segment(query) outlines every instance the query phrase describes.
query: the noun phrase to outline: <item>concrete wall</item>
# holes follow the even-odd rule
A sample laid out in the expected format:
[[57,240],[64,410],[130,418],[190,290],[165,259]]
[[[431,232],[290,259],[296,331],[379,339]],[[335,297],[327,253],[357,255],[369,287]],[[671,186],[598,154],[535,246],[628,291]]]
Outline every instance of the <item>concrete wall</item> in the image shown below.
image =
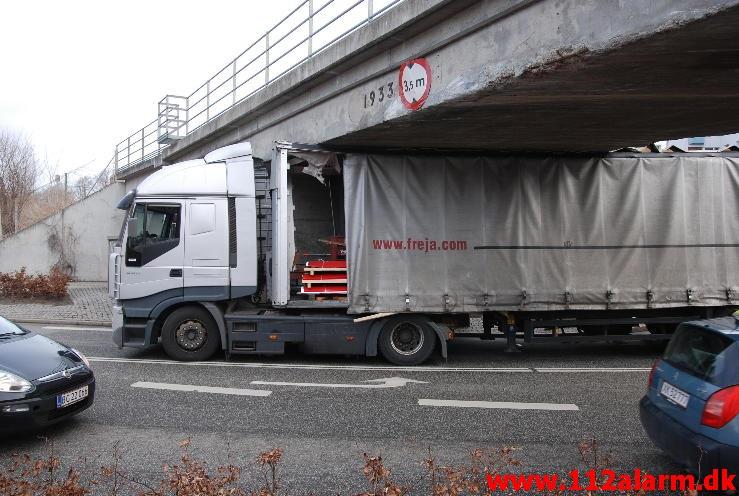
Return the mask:
[[123,212],[115,208],[117,203],[125,193],[126,185],[119,183],[114,183],[85,199],[70,206],[63,211],[45,219],[5,239],[0,242],[0,272],[12,272],[24,267],[31,273],[46,273],[56,264],[67,265],[76,279],[86,281],[107,281],[107,262],[109,246],[109,238],[117,237],[123,218]]

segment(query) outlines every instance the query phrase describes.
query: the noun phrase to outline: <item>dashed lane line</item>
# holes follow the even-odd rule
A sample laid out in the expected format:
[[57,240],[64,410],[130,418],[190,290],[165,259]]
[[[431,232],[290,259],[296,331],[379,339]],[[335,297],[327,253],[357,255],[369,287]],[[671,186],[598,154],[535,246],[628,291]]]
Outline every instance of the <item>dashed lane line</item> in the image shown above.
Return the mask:
[[201,393],[220,394],[242,396],[250,396],[265,397],[271,395],[272,391],[268,390],[248,389],[235,388],[217,387],[193,385],[149,382],[135,382],[130,387],[138,388],[175,391],[184,392],[194,392]]

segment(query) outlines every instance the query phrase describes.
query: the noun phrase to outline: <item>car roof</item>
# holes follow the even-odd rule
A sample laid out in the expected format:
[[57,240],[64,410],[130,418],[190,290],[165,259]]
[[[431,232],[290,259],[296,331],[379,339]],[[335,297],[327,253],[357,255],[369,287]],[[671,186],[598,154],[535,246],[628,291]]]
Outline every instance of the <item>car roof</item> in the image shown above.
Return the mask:
[[704,328],[721,333],[735,340],[739,340],[739,317],[730,316],[726,317],[686,322],[688,324]]

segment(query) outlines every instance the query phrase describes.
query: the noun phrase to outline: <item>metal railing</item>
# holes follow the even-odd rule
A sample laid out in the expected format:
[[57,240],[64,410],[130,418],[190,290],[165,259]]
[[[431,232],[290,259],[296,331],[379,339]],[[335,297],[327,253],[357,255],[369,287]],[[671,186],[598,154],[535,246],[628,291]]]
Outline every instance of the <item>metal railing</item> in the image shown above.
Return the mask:
[[303,0],[290,13],[188,96],[167,95],[160,101],[158,118],[118,143],[115,150],[115,169],[118,174],[160,154],[170,144],[196,130],[239,103],[245,100],[335,43],[405,0]]

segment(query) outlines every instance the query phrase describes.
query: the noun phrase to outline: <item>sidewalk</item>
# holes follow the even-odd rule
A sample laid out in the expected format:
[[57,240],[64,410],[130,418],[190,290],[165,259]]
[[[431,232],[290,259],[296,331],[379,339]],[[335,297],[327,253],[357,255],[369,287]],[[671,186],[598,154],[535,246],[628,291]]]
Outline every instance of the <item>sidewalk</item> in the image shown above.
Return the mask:
[[0,304],[0,316],[20,322],[66,323],[71,324],[79,323],[83,324],[105,326],[110,325],[111,319],[111,302],[107,293],[107,284],[103,282],[74,282],[69,285],[68,291],[72,304],[26,303]]

